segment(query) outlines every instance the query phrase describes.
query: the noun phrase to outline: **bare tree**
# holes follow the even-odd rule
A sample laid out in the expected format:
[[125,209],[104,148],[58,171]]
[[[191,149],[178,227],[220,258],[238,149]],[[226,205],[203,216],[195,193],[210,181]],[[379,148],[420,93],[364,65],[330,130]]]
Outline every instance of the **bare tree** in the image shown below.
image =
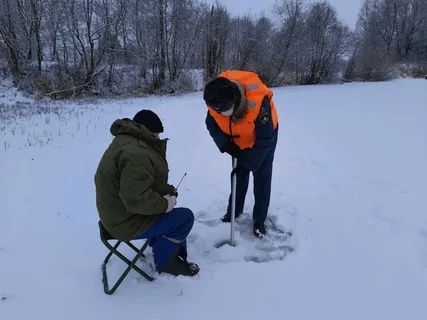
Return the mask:
[[16,5],[10,0],[2,0],[1,3],[2,10],[0,12],[0,35],[6,48],[8,53],[7,57],[12,75],[19,75],[21,71],[22,62],[23,55],[20,43],[20,31],[17,22]]
[[256,71],[271,87],[288,83],[311,84],[338,81],[342,75],[345,80],[382,80],[391,77],[400,64],[427,66],[427,0],[364,0],[356,29],[353,33],[338,21],[335,9],[326,0],[280,0],[274,11],[276,20],[261,15],[257,18],[249,15],[232,18],[224,5],[217,4],[210,6],[198,0],[0,0],[0,57],[3,66],[7,60],[8,70],[18,83],[53,97],[72,97],[82,94],[100,94],[174,92],[185,87],[190,89],[190,73],[195,69],[204,71],[204,82],[209,80],[223,70],[228,68]]
[[50,60],[55,61],[59,64],[61,60],[60,55],[58,47],[61,28],[64,24],[65,12],[65,5],[64,0],[47,0],[43,2],[44,6],[43,12],[45,23],[43,26],[46,32],[46,36],[48,43],[50,47]]
[[201,11],[196,6],[194,0],[172,0],[167,15],[167,26],[166,30],[167,37],[166,41],[167,49],[167,57],[166,57],[168,68],[169,77],[172,82],[178,79],[190,56],[190,51],[194,50],[196,40],[200,39],[199,35],[201,31],[201,26],[202,22],[201,17]]
[[398,2],[399,14],[397,19],[396,38],[396,47],[399,58],[403,59],[409,56],[412,51],[414,47],[417,34],[419,33],[423,23],[427,19],[426,17],[427,13],[423,7],[422,8],[421,0],[400,0],[399,4]]
[[151,85],[151,90],[156,90],[160,88],[164,85],[166,77],[166,68],[167,64],[166,57],[166,34],[167,30],[166,21],[166,17],[168,2],[167,0],[134,0],[132,5],[135,10],[133,10],[133,29],[135,33],[136,46],[138,49],[136,59],[142,62],[141,71],[143,78],[150,79]]
[[288,61],[292,46],[296,44],[297,38],[302,30],[303,26],[304,2],[303,0],[282,0],[276,8],[278,14],[281,20],[281,26],[278,32],[275,36],[275,41],[276,45],[274,50],[280,54],[276,55],[273,62],[274,68],[274,72],[269,81],[272,85],[276,85],[282,83],[285,77],[283,73],[285,65]]
[[105,52],[107,56],[106,59],[109,65],[108,68],[109,71],[106,83],[108,87],[112,87],[116,62],[120,57],[123,54],[122,45],[119,38],[122,30],[121,29],[128,13],[128,5],[127,1],[119,0],[102,0],[99,10],[99,15],[101,18],[101,26],[105,26],[100,41],[98,51],[101,52]]
[[11,66],[12,73],[17,76],[22,74],[27,67],[30,66],[34,56],[33,52],[36,51],[36,56],[38,60],[38,69],[41,70],[41,63],[43,59],[40,26],[41,22],[40,7],[40,0],[1,0],[2,10],[0,14],[0,35],[8,49],[9,54],[8,59]]
[[335,9],[327,2],[322,2],[313,4],[307,14],[306,26],[307,42],[307,48],[303,51],[307,53],[306,62],[307,68],[304,82],[308,84],[313,84],[327,82],[330,80],[339,59],[345,51],[346,38],[348,37],[348,29],[342,25],[337,18]]
[[211,11],[206,17],[207,24],[205,38],[206,47],[205,66],[205,79],[206,81],[218,74],[224,61],[223,60],[225,54],[227,38],[229,36],[228,29],[230,18],[226,9],[223,6],[217,5],[211,7]]
[[241,70],[244,70],[249,66],[251,57],[256,49],[257,43],[259,39],[256,36],[255,24],[251,18],[247,15],[241,18],[233,19],[230,24],[231,29],[235,31],[230,35],[229,40],[230,47],[233,54],[232,58],[232,65],[236,67]]
[[399,68],[399,63],[406,62],[416,62],[422,60],[423,46],[423,27],[427,18],[426,2],[422,0],[365,0],[359,15],[359,19],[356,31],[358,48],[354,53],[351,62],[356,61],[353,67],[353,72],[348,75],[357,80],[383,80],[393,76]]
[[130,24],[129,28],[131,32],[130,39],[134,39],[133,41],[129,41],[127,47],[130,52],[132,52],[133,61],[139,67],[140,75],[143,79],[147,78],[149,58],[149,52],[150,46],[148,45],[149,41],[149,36],[153,33],[148,30],[155,28],[149,22],[147,15],[148,10],[146,1],[142,0],[132,0],[130,6]]

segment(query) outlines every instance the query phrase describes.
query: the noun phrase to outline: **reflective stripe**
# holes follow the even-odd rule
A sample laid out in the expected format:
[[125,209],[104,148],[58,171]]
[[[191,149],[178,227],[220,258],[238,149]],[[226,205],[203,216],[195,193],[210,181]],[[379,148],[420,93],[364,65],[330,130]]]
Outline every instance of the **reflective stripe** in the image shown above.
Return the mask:
[[255,83],[253,84],[248,84],[247,87],[248,90],[254,90],[259,88],[259,84]]
[[174,243],[179,244],[183,242],[185,240],[180,240],[171,238],[164,236],[162,237]]
[[248,101],[247,103],[248,107],[253,109],[254,108],[256,107],[256,103],[251,101]]

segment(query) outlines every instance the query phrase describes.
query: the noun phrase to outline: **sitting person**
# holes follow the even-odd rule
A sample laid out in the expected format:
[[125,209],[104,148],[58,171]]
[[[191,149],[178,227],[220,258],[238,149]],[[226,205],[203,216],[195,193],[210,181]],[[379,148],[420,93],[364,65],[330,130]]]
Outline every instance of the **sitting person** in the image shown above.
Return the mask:
[[101,158],[94,178],[96,190],[96,204],[100,219],[106,230],[114,237],[119,240],[126,241],[151,238],[150,245],[153,249],[154,259],[157,271],[174,275],[194,276],[199,272],[199,268],[196,264],[187,261],[187,246],[186,239],[193,226],[194,220],[193,212],[189,209],[175,207],[178,194],[173,185],[168,184],[168,164],[166,160],[166,148],[167,140],[160,139],[160,135],[163,131],[163,126],[161,121],[155,113],[149,110],[141,110],[131,119],[117,119],[111,126],[110,131],[114,138]]

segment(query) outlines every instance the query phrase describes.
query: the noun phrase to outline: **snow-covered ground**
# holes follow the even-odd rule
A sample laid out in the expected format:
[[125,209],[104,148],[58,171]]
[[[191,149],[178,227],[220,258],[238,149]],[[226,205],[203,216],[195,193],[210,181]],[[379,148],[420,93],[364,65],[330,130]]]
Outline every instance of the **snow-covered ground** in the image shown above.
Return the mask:
[[[279,250],[268,252],[259,249],[262,243],[249,239],[244,220],[238,223],[236,235],[237,247],[215,247],[216,242],[229,239],[230,225],[208,226],[201,221],[217,219],[224,214],[229,189],[230,158],[218,152],[204,125],[206,111],[200,91],[179,97],[155,97],[122,101],[108,101],[89,106],[80,106],[58,103],[47,109],[37,106],[1,110],[0,133],[0,320],[53,319],[169,319],[335,319],[340,320],[427,319],[427,81],[405,79],[390,82],[279,88],[274,90],[280,118],[280,137],[275,161],[270,213],[280,228],[293,231],[293,235],[286,244],[295,248],[292,253],[285,255]],[[107,252],[98,237],[93,177],[101,155],[110,142],[109,126],[117,117],[131,117],[141,108],[149,108],[160,114],[166,130],[162,137],[169,137],[168,152],[171,184],[176,184],[187,173],[179,189],[178,205],[192,208],[197,219],[189,239],[189,257],[201,266],[201,272],[195,279],[160,276],[155,282],[148,282],[132,271],[113,296],[104,295],[101,279],[101,263]],[[112,259],[109,268],[111,282],[125,267],[120,260]],[[245,208],[249,217],[253,203],[251,186]],[[261,263],[246,261],[251,257],[271,260]]]

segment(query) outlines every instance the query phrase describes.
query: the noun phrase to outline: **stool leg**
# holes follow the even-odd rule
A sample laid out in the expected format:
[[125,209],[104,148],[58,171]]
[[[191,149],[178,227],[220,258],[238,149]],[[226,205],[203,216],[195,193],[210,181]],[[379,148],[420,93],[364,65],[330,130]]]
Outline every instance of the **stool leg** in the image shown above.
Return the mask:
[[111,247],[108,242],[105,243],[109,246],[107,246],[110,250],[109,254],[106,257],[104,261],[105,266],[106,265],[113,254],[115,250],[116,253],[117,251],[117,249],[122,242],[121,241],[117,241],[117,242],[114,247]]
[[[132,243],[128,241],[128,242],[125,243],[130,247],[137,253],[140,251],[132,244]],[[144,243],[144,245],[143,249],[144,247],[144,251],[146,247]]]
[[[109,295],[115,292],[119,286],[123,281],[132,268],[149,281],[153,281],[155,279],[150,276],[142,270],[137,266],[135,265],[138,260],[142,255],[149,243],[149,240],[146,241],[143,247],[139,250],[137,254],[132,261],[131,261],[119,252],[118,253],[117,249],[121,242],[122,241],[118,241],[116,245],[113,247],[106,241],[103,240],[104,244],[110,249],[110,253],[107,256],[102,266],[103,280],[104,288],[104,292]],[[129,265],[124,272],[111,289],[109,289],[106,268],[109,259],[113,253],[117,255],[123,261]]]

